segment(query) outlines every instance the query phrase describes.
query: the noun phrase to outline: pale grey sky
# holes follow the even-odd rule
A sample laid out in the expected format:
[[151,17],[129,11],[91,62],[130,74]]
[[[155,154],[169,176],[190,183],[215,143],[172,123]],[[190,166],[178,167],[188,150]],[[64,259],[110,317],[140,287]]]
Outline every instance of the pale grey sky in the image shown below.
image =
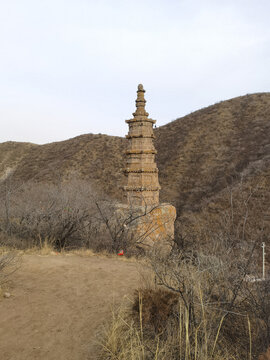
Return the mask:
[[159,126],[179,117],[219,101],[248,93],[270,91],[270,4],[269,0],[82,0],[0,0],[0,142],[11,140],[41,143],[62,140],[86,133],[101,133],[123,136],[128,131],[124,120],[130,118],[134,110],[137,85],[142,82],[146,90],[147,110]]

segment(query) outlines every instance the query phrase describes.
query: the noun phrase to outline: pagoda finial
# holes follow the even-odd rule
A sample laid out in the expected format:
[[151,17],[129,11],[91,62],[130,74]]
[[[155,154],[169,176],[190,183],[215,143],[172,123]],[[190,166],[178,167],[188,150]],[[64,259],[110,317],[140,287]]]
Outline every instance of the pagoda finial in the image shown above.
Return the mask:
[[145,90],[144,89],[142,84],[139,84],[138,86],[137,95],[136,106],[136,110],[133,114],[135,118],[138,116],[146,116],[146,118],[149,114],[145,111],[145,107],[146,101],[144,97]]

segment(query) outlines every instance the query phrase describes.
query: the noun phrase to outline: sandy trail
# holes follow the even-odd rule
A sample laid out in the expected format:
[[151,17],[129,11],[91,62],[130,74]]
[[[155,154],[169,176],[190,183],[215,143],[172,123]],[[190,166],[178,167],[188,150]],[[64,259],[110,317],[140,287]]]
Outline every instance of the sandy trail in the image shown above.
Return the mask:
[[0,301],[0,360],[7,360],[54,360],[80,360],[97,359],[98,347],[96,340],[96,336],[104,321],[110,318],[112,304],[120,304],[125,295],[131,294],[138,285],[140,277],[136,263],[122,261],[117,259],[94,257],[82,257],[75,255],[42,256],[34,255],[25,255],[20,268],[13,276],[10,290],[12,297]]

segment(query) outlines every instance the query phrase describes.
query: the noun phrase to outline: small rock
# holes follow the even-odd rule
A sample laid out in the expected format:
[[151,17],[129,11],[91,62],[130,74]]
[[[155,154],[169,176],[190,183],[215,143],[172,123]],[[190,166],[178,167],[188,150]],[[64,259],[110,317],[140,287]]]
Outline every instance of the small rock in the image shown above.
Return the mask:
[[5,292],[4,295],[5,298],[8,298],[12,295],[8,292]]

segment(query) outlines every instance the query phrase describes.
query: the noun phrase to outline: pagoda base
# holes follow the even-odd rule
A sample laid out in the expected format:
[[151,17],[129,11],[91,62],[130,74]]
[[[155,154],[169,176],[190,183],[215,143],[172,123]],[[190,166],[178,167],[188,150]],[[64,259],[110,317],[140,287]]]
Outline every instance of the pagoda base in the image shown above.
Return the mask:
[[132,249],[133,248],[142,249],[149,252],[155,248],[165,255],[170,252],[173,244],[174,236],[174,224],[176,217],[176,210],[174,206],[164,203],[154,207],[139,206],[133,207],[122,204],[117,206],[118,217],[124,218],[126,232],[130,240],[129,242]]

